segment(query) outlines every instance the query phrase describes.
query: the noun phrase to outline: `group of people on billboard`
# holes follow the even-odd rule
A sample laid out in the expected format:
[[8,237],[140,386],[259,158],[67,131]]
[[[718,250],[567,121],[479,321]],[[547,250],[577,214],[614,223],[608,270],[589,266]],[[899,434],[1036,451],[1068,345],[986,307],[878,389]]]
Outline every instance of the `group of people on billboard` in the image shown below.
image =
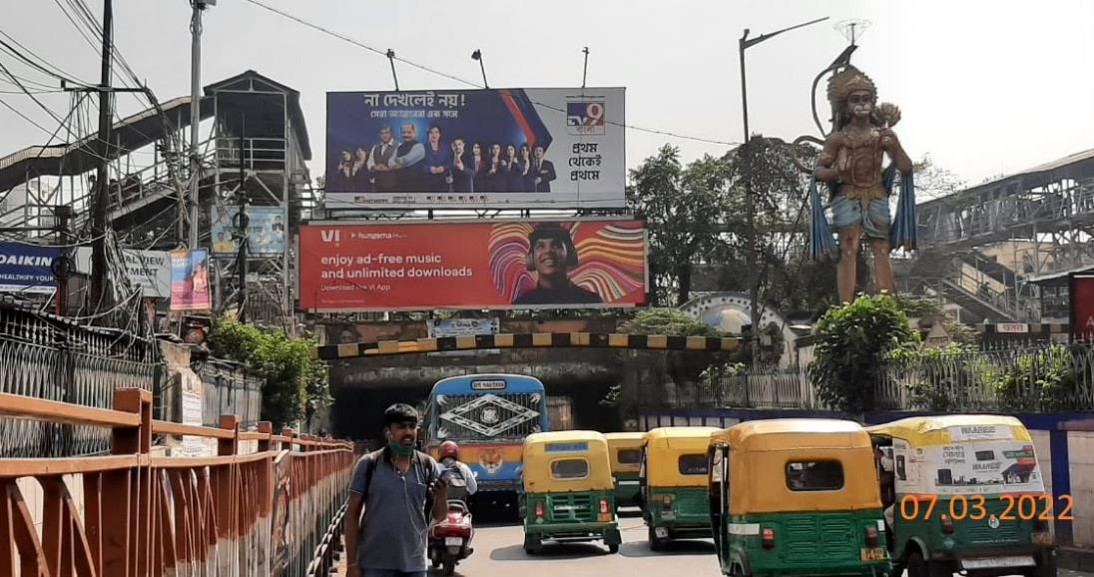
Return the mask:
[[326,190],[333,192],[392,193],[404,192],[471,193],[549,193],[556,174],[553,163],[545,159],[545,149],[540,145],[531,146],[527,143],[506,145],[475,142],[470,145],[462,138],[456,138],[447,143],[443,142],[440,125],[429,125],[426,143],[418,141],[416,125],[408,122],[400,126],[402,142],[396,143],[392,127],[386,124],[379,130],[379,142],[371,147],[359,146],[353,151],[342,149],[340,162],[335,173],[327,177]]

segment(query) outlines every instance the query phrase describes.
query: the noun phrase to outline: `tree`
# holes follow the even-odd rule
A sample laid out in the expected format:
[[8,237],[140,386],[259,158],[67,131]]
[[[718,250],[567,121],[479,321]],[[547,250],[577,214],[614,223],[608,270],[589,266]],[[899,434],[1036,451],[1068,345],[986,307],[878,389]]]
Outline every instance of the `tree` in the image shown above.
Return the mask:
[[[635,317],[621,326],[618,332],[626,334],[642,334],[649,335],[719,337],[724,335],[716,329],[675,308],[653,308],[640,311]],[[664,352],[649,352],[663,357],[668,374],[676,385],[695,387],[703,372],[712,366],[725,363],[730,359],[726,354],[701,351],[668,351]]]
[[885,293],[873,296],[860,296],[850,303],[829,309],[820,320],[815,331],[814,361],[808,367],[810,378],[823,401],[833,408],[853,412],[869,411],[875,408],[876,387],[883,374],[884,363],[892,350],[916,340],[917,336],[908,326],[908,320],[896,299]]
[[675,305],[682,305],[690,298],[692,264],[720,252],[719,227],[723,215],[727,169],[722,160],[707,156],[683,169],[679,159],[679,149],[665,144],[654,157],[647,158],[638,168],[631,171],[632,185],[627,188],[628,202],[638,217],[646,220],[650,245],[650,275],[653,280],[652,294],[653,305],[669,302],[674,297]]
[[925,154],[918,162],[914,163],[915,186],[918,197],[925,199],[934,199],[959,193],[967,188],[967,182],[951,171],[936,165],[929,154]]
[[272,422],[278,427],[293,424],[302,419],[310,420],[313,414],[330,403],[328,369],[325,363],[311,358],[311,348],[317,344],[313,338],[290,338],[280,329],[263,329],[228,318],[220,318],[215,321],[209,340],[210,353],[216,357],[243,363],[251,374],[263,380],[263,395],[262,418]]

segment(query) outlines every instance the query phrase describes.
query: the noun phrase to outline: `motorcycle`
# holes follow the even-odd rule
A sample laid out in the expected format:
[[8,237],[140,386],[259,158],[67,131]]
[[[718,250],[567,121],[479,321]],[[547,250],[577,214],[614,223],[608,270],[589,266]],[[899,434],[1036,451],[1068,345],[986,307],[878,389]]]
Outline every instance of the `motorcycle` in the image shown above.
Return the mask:
[[432,526],[429,535],[429,555],[433,568],[443,568],[443,575],[448,576],[453,575],[457,563],[471,555],[473,550],[470,546],[474,533],[471,513],[466,503],[459,500],[449,500],[447,516],[444,520]]

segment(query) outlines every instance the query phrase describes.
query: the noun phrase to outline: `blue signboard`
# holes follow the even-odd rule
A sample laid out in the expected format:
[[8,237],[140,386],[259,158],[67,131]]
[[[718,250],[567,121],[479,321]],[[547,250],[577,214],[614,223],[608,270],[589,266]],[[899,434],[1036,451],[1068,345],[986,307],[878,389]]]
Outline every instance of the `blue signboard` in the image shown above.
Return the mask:
[[548,443],[545,448],[545,452],[588,452],[589,447],[587,442],[574,442],[572,443]]
[[35,245],[15,242],[0,242],[0,292],[52,294],[57,286],[51,267],[54,260],[60,257],[60,249],[56,247]]

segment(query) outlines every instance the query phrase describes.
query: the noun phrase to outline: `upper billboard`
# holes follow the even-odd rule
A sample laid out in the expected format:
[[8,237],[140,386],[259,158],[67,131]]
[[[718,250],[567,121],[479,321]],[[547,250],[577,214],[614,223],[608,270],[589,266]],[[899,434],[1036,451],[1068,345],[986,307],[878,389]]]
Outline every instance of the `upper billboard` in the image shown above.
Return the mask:
[[363,208],[625,208],[624,88],[578,88],[568,89],[453,90],[422,92],[339,92],[327,94],[326,206],[332,209]]
[[592,219],[562,222],[514,221],[324,224],[301,226],[299,237],[299,308],[319,312],[389,311],[394,310],[630,307],[644,303],[647,290],[646,231],[641,221]]

